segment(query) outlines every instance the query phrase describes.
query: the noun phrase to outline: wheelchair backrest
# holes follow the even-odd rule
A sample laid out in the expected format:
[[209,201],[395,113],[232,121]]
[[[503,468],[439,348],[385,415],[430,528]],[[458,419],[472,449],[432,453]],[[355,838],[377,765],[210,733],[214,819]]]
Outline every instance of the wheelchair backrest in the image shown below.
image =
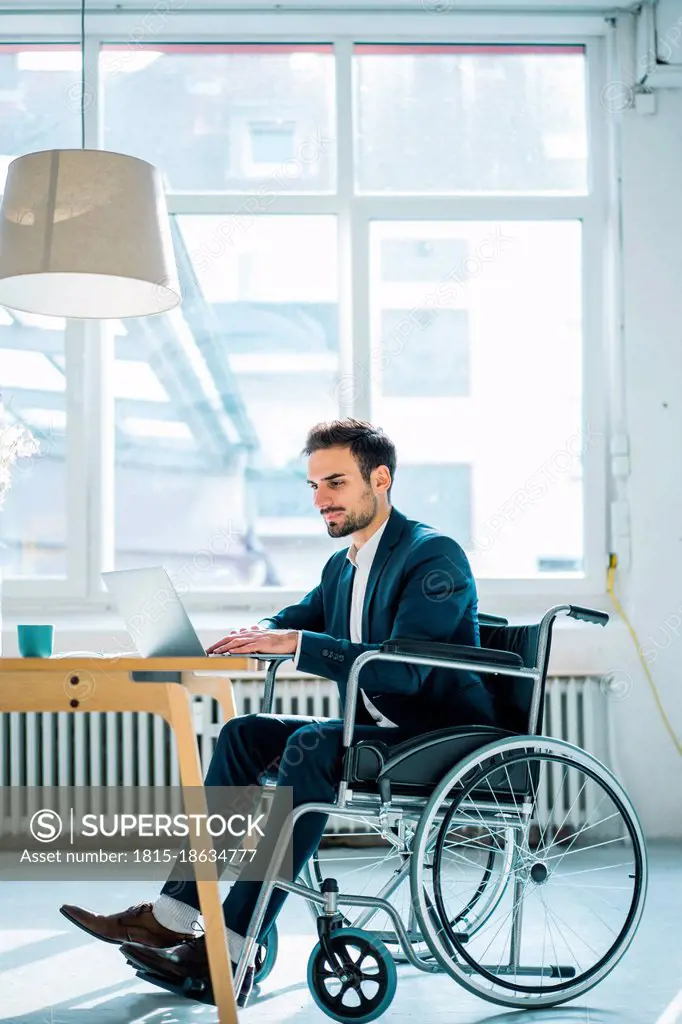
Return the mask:
[[[536,731],[541,734],[546,677],[551,644],[552,621],[550,625],[546,652],[543,665],[538,665],[540,640],[540,624],[511,626],[494,626],[480,623],[480,643],[482,647],[513,652],[520,656],[526,668],[540,668],[542,673],[540,683],[541,689],[540,713]],[[534,685],[532,680],[504,676],[484,675],[483,679],[494,700],[499,722],[505,728],[525,734],[529,732],[529,722]]]

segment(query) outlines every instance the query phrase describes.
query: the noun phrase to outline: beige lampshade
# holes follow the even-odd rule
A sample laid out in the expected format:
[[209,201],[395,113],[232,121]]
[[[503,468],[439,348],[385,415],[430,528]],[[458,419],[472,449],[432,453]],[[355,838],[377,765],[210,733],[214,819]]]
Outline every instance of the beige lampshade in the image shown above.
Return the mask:
[[147,162],[131,156],[102,150],[73,149],[35,152],[11,161],[0,212],[0,304],[16,310],[62,317],[107,319],[143,316],[165,312],[179,304],[181,297],[164,193],[159,171]]

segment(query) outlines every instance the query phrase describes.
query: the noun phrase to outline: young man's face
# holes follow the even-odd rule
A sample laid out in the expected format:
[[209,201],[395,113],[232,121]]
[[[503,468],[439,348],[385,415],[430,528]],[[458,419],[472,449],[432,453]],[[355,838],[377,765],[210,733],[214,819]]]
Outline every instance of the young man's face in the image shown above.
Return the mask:
[[308,457],[308,481],[311,488],[315,507],[323,517],[330,537],[344,537],[369,526],[377,514],[380,495],[386,493],[386,483],[389,479],[388,470],[382,467],[373,471],[371,480],[369,484],[363,479],[358,465],[349,448],[335,447],[316,451]]

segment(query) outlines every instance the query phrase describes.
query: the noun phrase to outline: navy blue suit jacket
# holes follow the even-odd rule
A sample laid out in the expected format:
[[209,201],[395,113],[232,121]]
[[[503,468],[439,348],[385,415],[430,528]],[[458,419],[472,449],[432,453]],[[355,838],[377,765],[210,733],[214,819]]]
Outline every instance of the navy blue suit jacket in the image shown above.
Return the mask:
[[[456,541],[417,521],[410,520],[393,506],[372,563],[363,607],[361,644],[350,641],[350,612],[352,584],[355,570],[344,548],[335,552],[323,567],[320,583],[297,604],[288,606],[260,623],[275,628],[303,630],[298,668],[302,671],[335,680],[343,707],[348,676],[354,660],[365,651],[377,648],[390,637],[421,639],[480,646],[477,612],[478,603],[476,586],[466,554]],[[451,725],[493,722],[494,716],[490,696],[481,678],[474,672],[375,660],[362,669],[358,683],[378,709],[397,725],[417,733]],[[355,722],[370,725],[373,721],[359,696]]]

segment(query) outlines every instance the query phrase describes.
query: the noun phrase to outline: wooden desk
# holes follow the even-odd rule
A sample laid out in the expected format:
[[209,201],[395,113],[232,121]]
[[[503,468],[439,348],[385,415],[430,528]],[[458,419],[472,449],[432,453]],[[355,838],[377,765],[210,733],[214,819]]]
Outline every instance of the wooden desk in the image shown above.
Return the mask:
[[[254,668],[254,662],[248,658],[208,659],[204,657],[144,658],[121,656],[102,658],[0,658],[0,712],[145,712],[159,715],[168,722],[176,738],[182,788],[200,787],[203,804],[198,813],[207,813],[203,790],[203,780],[192,715],[191,695],[208,695],[219,701],[225,722],[236,714],[229,674]],[[201,912],[203,918],[210,971],[220,1024],[237,1024],[237,1012],[230,961],[218,886],[217,873],[213,870],[214,878],[197,881]],[[160,673],[167,681],[134,681],[132,673]]]

